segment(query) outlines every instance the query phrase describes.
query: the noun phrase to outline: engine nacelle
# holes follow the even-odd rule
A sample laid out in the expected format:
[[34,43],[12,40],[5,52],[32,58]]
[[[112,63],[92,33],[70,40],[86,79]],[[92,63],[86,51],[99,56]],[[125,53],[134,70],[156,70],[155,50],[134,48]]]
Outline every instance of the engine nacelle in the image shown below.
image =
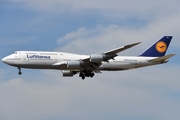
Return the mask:
[[106,56],[102,54],[92,54],[94,55],[90,55],[90,62],[101,62],[105,60]]
[[71,77],[77,73],[74,71],[67,70],[63,70],[62,73],[64,77]]
[[75,68],[80,68],[80,67],[82,63],[81,61],[68,61],[67,64],[67,68],[72,68],[77,69]]

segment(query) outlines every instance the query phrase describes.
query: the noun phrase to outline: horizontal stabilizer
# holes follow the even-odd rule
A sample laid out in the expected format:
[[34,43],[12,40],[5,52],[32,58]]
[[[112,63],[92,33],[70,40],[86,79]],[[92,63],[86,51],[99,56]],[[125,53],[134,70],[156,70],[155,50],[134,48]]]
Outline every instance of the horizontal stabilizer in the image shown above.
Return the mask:
[[149,62],[160,62],[165,61],[174,56],[176,54],[170,54],[165,56],[164,56],[153,59],[148,61]]

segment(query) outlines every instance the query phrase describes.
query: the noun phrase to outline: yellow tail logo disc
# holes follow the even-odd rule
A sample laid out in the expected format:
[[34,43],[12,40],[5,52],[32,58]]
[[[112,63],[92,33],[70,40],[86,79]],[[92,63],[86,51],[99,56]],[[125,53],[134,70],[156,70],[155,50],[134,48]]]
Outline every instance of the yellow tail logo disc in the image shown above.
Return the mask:
[[164,53],[167,49],[167,44],[165,42],[161,41],[157,43],[156,46],[156,50],[160,53]]

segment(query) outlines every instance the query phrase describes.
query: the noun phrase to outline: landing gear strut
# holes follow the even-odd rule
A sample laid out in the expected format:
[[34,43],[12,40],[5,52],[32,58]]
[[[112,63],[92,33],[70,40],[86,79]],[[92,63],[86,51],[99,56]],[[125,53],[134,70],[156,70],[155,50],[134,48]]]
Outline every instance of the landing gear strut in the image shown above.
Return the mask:
[[22,74],[21,70],[22,69],[18,67],[19,72],[18,73],[20,76]]

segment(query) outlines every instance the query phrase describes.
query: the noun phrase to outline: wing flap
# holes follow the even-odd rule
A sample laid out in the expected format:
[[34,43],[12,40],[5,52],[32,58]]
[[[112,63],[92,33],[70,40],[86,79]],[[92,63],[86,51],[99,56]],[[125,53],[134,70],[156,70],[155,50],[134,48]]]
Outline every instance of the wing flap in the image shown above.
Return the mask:
[[149,62],[160,62],[165,61],[174,56],[176,54],[170,54],[165,56],[164,56],[153,59],[148,61]]

